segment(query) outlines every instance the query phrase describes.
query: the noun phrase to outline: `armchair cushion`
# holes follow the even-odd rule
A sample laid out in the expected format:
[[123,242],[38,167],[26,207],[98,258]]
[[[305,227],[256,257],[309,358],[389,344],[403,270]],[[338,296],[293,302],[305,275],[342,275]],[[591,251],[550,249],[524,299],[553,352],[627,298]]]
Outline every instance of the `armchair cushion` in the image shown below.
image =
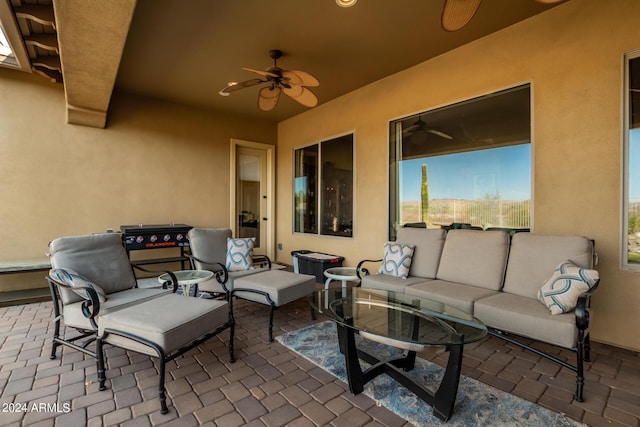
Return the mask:
[[[99,285],[107,295],[125,290],[135,288],[136,280],[128,257],[122,242],[122,235],[118,233],[102,233],[90,235],[62,237],[54,240],[49,244],[50,258],[52,268],[71,268],[79,274],[90,281]],[[63,304],[66,304],[82,300],[83,299],[70,289],[62,288],[60,294]]]
[[595,270],[585,269],[577,266],[568,260],[558,265],[552,274],[543,284],[538,293],[538,299],[548,307],[552,314],[560,314],[572,311],[576,306],[578,298],[581,294],[587,291],[599,281],[599,273]]
[[415,247],[415,245],[392,243],[385,243],[383,261],[378,273],[395,276],[404,279],[408,276]]
[[58,268],[54,268],[49,271],[49,276],[53,279],[63,284],[68,286],[77,294],[83,298],[89,300],[90,298],[88,289],[92,289],[96,291],[100,302],[106,302],[107,299],[105,291],[99,286],[95,284],[71,269]]
[[226,268],[230,271],[244,271],[252,268],[253,260],[253,249],[255,245],[255,238],[227,238]]

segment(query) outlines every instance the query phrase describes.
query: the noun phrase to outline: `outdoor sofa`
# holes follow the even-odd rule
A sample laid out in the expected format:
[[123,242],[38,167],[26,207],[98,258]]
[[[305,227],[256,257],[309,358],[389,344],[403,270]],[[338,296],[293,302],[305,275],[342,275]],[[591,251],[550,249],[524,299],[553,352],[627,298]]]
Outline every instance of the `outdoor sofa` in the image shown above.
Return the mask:
[[[386,244],[413,254],[404,258],[406,277],[394,270],[397,260],[386,250],[384,260],[362,260],[357,267],[362,287],[390,290],[436,301],[455,307],[473,315],[487,326],[490,334],[517,345],[574,371],[577,377],[576,400],[583,401],[584,376],[583,361],[589,361],[590,298],[599,281],[597,271],[592,270],[596,260],[593,240],[579,236],[542,235],[526,232],[516,233],[512,236],[504,231],[452,230],[417,228],[403,228],[398,231],[397,241]],[[570,349],[576,353],[576,365],[528,344],[510,334]],[[384,263],[380,272],[370,271],[372,262]],[[565,301],[575,300],[575,308]]]

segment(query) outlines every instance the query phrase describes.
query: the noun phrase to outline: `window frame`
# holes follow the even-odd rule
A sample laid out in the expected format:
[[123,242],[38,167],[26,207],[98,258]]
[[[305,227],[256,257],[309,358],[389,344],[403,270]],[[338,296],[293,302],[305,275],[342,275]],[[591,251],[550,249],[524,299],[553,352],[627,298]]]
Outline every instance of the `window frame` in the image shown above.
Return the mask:
[[[355,239],[356,197],[356,191],[355,187],[356,179],[356,134],[355,129],[347,132],[324,138],[304,145],[298,146],[293,148],[292,164],[292,182],[294,185],[292,192],[293,199],[292,208],[292,233],[296,235],[310,236],[330,238],[351,239]],[[323,181],[324,177],[322,159],[323,143],[328,143],[351,135],[351,231],[351,235],[347,236],[323,233],[321,218],[323,213],[324,192],[322,190]],[[295,188],[297,152],[313,146],[317,146],[316,183],[315,190],[317,194],[315,216],[316,214],[316,232],[296,231],[296,201]]]
[[622,106],[622,166],[622,202],[621,228],[620,261],[620,266],[621,270],[632,271],[640,271],[640,263],[633,263],[629,261],[628,253],[629,239],[629,207],[630,199],[629,194],[630,186],[629,182],[630,164],[630,133],[631,129],[630,116],[631,112],[630,79],[630,62],[635,59],[640,61],[640,49],[624,53],[623,57]]
[[[481,99],[520,88],[528,87],[529,93],[529,142],[527,143],[530,147],[530,176],[529,221],[529,230],[533,231],[534,227],[534,175],[535,171],[534,136],[534,83],[529,80],[514,83],[514,84],[450,102],[427,109],[389,119],[387,125],[387,165],[388,169],[387,180],[387,198],[388,202],[387,211],[387,231],[389,240],[395,240],[400,224],[391,224],[392,218],[397,217],[397,213],[391,212],[394,208],[391,197],[401,191],[396,183],[396,188],[392,190],[392,186],[399,178],[397,169],[395,174],[392,173],[392,166],[397,168],[398,164],[397,158],[394,164],[392,164],[392,142],[393,134],[391,127],[394,122],[398,123],[414,117],[421,117],[430,113],[435,112],[472,101]],[[477,150],[471,149],[467,151],[458,151],[458,153],[474,151]]]

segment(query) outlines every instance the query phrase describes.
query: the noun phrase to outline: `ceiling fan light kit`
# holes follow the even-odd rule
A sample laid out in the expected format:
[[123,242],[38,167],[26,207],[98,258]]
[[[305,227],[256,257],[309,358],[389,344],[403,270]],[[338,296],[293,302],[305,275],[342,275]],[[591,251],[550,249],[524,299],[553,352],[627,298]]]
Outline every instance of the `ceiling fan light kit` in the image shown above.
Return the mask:
[[259,91],[258,100],[258,106],[261,111],[270,111],[276,106],[282,92],[283,93],[302,105],[308,107],[315,107],[318,102],[317,96],[307,88],[319,86],[319,80],[312,75],[306,72],[298,70],[284,70],[277,66],[277,61],[282,55],[281,50],[270,50],[270,56],[274,61],[274,65],[264,70],[259,70],[248,68],[242,68],[243,70],[252,72],[258,74],[262,78],[256,78],[240,82],[229,82],[228,86],[221,90],[219,94],[223,96],[229,96],[231,92],[264,83],[268,84]]

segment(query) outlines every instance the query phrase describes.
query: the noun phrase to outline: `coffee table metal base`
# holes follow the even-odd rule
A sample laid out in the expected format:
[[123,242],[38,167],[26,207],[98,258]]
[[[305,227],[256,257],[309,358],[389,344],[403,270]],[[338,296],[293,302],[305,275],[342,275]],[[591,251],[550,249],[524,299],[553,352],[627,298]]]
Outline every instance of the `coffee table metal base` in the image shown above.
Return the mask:
[[[355,333],[353,328],[337,324],[337,328],[340,351],[345,357],[347,376],[350,390],[354,395],[362,392],[365,384],[381,374],[387,374],[415,394],[422,400],[431,406],[435,415],[441,420],[446,421],[451,417],[457,394],[462,364],[463,345],[448,345],[449,357],[445,373],[438,388],[434,393],[414,381],[403,373],[414,368],[416,353],[410,350],[405,357],[394,358],[382,361],[371,355],[355,347]],[[363,371],[360,364],[359,359],[363,360],[372,366]]]

